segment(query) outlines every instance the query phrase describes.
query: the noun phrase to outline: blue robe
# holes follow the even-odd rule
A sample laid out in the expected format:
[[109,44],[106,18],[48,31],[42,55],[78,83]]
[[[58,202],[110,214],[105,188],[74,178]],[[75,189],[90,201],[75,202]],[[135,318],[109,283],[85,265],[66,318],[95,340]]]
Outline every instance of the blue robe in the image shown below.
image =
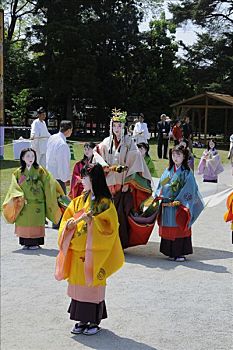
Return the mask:
[[156,192],[156,196],[162,197],[162,203],[177,201],[181,202],[179,206],[170,207],[161,205],[161,211],[159,217],[158,217],[159,233],[161,237],[170,240],[175,240],[176,238],[191,237],[191,227],[204,208],[204,204],[192,171],[188,170],[181,166],[175,171],[174,167],[170,170],[166,169],[160,179]]

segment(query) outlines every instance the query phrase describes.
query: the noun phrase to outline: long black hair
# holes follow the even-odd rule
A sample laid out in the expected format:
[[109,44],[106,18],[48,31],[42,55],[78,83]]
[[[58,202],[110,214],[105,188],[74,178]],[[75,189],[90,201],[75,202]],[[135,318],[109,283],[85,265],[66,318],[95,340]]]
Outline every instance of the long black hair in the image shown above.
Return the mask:
[[38,169],[39,168],[39,164],[37,162],[37,158],[36,151],[34,149],[30,148],[26,148],[21,151],[20,157],[20,161],[21,167],[20,165],[21,173],[25,170],[26,166],[26,163],[23,159],[23,158],[27,152],[31,152],[30,151],[34,153],[35,160],[34,161],[32,165],[35,169]]
[[176,145],[176,146],[169,150],[169,165],[168,170],[171,170],[175,163],[174,162],[172,158],[172,153],[175,152],[179,152],[183,154],[184,155],[184,159],[183,160],[182,165],[186,170],[190,170],[190,168],[188,164],[189,152],[189,150],[182,145]]
[[[107,152],[110,154],[112,154],[113,150],[113,142],[115,142],[115,144],[119,145],[120,141],[118,141],[114,132],[113,133],[113,129],[112,132],[113,138],[112,140],[109,151]],[[128,133],[128,127],[126,126],[127,122],[127,120],[124,125],[124,135],[125,137]],[[113,128],[113,124],[116,123],[120,123],[116,121],[114,121],[112,122],[112,126]],[[118,153],[120,153],[121,147],[121,145],[118,150]]]
[[95,198],[98,202],[102,198],[107,198],[112,199],[112,196],[107,185],[105,175],[102,167],[98,162],[97,164],[93,164],[85,165],[81,170],[81,175],[82,177],[89,176],[92,184],[92,187]]
[[[90,148],[94,149],[96,145],[95,144],[94,142],[88,142],[84,144],[83,148],[87,147]],[[88,158],[85,154],[84,155],[81,161],[84,165],[85,163],[85,162]],[[93,156],[92,157],[93,159]],[[92,162],[92,159],[91,160]]]
[[207,149],[209,152],[210,149],[210,145],[208,144],[212,141],[214,144],[213,150],[216,150],[216,141],[212,139],[211,139],[209,140],[208,140],[207,145]]
[[138,143],[137,146],[139,148],[144,148],[146,150],[145,155],[148,156],[149,156],[149,144],[142,142],[140,143]]

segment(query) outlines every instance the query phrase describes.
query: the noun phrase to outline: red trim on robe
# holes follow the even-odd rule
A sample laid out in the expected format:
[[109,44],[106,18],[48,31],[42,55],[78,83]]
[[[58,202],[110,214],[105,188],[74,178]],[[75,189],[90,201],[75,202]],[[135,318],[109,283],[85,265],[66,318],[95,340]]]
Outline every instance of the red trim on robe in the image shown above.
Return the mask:
[[159,226],[159,235],[163,238],[165,239],[174,241],[175,239],[180,238],[190,237],[191,235],[191,228],[185,231],[181,230],[179,227],[175,227]]
[[161,214],[159,215],[158,220],[159,230],[159,234],[162,238],[173,241],[178,238],[183,238],[192,236],[191,235],[191,226],[189,229],[188,227],[191,217],[189,209],[182,205],[180,205],[176,213],[176,222],[178,226],[179,227],[175,227],[161,226]]
[[76,163],[74,167],[72,177],[70,190],[69,197],[72,199],[76,198],[77,196],[81,195],[81,194],[83,190],[83,186],[81,182],[77,182],[81,179],[81,171],[84,166],[85,165],[81,162],[83,161],[80,161]]
[[132,193],[131,191],[133,198],[134,210],[137,211],[141,210],[140,209],[140,206],[149,196],[147,192],[144,192],[138,189],[134,188],[133,187]]
[[190,210],[181,204],[178,208],[176,214],[176,222],[177,224],[182,230],[187,231],[188,229],[188,225],[191,219]]

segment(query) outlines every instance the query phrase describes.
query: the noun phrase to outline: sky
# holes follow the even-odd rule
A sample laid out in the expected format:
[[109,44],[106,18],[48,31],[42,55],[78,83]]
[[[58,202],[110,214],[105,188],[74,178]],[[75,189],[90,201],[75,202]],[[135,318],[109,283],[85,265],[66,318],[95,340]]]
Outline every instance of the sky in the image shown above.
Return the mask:
[[[195,42],[197,37],[195,33],[196,30],[197,32],[197,28],[192,25],[191,21],[189,21],[187,25],[183,25],[182,27],[177,28],[176,35],[176,39],[177,41],[181,40],[187,45],[191,45]],[[140,27],[140,31],[144,31],[149,29],[149,23],[153,16],[152,12],[148,12],[148,14],[144,21],[140,24],[139,29]],[[170,13],[167,8],[167,4],[168,0],[164,0],[164,8],[167,20],[173,16]]]
[[[192,45],[196,40],[196,33],[195,35],[196,28],[190,23],[185,26],[180,27],[182,28],[177,28],[176,35],[176,41],[181,40],[186,44]],[[140,27],[140,31],[144,31],[149,29],[149,23],[151,19],[151,16],[150,19],[148,17],[147,21],[144,22],[140,24],[139,29]]]

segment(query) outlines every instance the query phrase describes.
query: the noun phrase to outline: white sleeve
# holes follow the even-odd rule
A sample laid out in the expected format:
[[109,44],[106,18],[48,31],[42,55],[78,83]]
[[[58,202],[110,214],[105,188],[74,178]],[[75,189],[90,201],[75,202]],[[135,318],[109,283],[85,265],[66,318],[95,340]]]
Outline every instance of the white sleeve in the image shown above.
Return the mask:
[[47,128],[47,127],[46,125],[47,135],[48,139],[51,135]]
[[58,171],[58,177],[61,181],[65,182],[69,180],[70,180],[70,150],[68,145],[66,144],[62,144],[59,148],[59,152]]
[[134,128],[133,131],[133,136],[135,136],[138,132],[138,123],[136,123]]
[[39,132],[36,121],[33,121],[32,125],[31,123],[31,137],[39,136]]
[[147,125],[145,122],[145,135],[146,139],[150,139],[150,136]]

